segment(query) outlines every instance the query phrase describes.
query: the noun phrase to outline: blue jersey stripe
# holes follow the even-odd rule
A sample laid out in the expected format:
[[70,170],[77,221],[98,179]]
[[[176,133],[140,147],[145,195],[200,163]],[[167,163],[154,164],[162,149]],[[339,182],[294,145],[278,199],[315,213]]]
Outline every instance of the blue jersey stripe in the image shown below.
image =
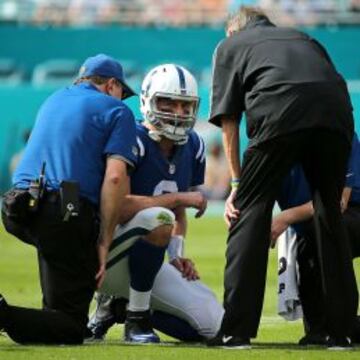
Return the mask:
[[186,84],[184,71],[180,67],[176,66],[175,67],[177,71],[179,76],[179,80],[180,84],[181,94],[186,94]]

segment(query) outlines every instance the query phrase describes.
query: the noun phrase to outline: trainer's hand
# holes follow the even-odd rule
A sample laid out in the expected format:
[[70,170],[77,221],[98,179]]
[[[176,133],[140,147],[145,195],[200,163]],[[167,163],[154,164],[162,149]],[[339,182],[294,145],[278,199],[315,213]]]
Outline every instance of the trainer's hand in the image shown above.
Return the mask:
[[273,218],[271,226],[270,246],[272,248],[274,248],[276,244],[278,238],[283,232],[287,230],[287,229],[290,225],[283,214],[282,213]]
[[235,198],[237,190],[238,189],[232,189],[232,190],[225,203],[224,218],[225,221],[228,227],[230,227],[233,221],[239,220],[240,212],[239,210],[235,208],[234,203]]
[[98,253],[99,263],[99,267],[95,277],[97,289],[99,289],[102,285],[104,281],[105,277],[106,269],[106,261],[108,253],[108,246],[104,245],[104,243],[100,242],[97,249]]
[[206,210],[207,206],[207,200],[203,194],[199,191],[195,191],[193,192],[189,192],[183,193],[181,194],[182,198],[182,205],[186,207],[189,207],[194,208],[198,210],[196,214],[195,215],[196,219],[202,216]]
[[198,280],[200,278],[198,273],[193,262],[189,259],[185,258],[176,258],[171,261],[170,264],[174,266],[179,272],[181,272],[183,277],[190,281]]

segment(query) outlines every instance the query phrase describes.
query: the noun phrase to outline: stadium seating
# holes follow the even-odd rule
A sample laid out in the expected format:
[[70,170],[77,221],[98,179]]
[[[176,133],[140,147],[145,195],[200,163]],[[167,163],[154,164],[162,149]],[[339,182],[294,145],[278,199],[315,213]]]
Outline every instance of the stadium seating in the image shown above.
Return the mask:
[[32,82],[33,86],[59,86],[66,85],[72,82],[76,77],[78,73],[79,67],[79,63],[77,60],[63,59],[52,59],[40,64],[36,66],[33,73]]
[[14,60],[6,58],[0,58],[0,85],[16,86],[20,84],[23,80],[24,75],[22,70],[19,68]]
[[[211,64],[212,54],[217,44],[225,35],[222,27],[177,28],[121,27],[100,27],[84,28],[64,27],[66,28],[2,25],[0,29],[0,39],[12,39],[1,43],[1,53],[4,58],[0,62],[0,95],[2,107],[2,119],[0,123],[0,191],[8,186],[7,179],[3,180],[7,170],[9,156],[21,147],[20,135],[16,141],[16,134],[21,134],[23,130],[32,126],[38,109],[46,97],[57,88],[71,83],[77,75],[78,68],[85,58],[100,52],[106,53],[118,58],[123,65],[128,81],[135,91],[139,92],[143,75],[151,68],[163,62],[175,62],[187,67],[194,73],[199,82],[199,91],[201,99],[199,113],[199,125],[204,132],[215,130],[205,127],[209,109],[209,88],[211,77]],[[325,45],[339,71],[349,80],[360,79],[360,49],[357,45],[360,41],[360,27],[349,26],[347,27],[309,28],[305,29],[310,35],[316,38]],[[350,89],[354,105],[357,131],[360,131],[360,89],[357,81],[350,81]],[[138,96],[126,101],[135,114],[136,118],[140,117]],[[247,143],[244,129],[241,137],[242,147]]]

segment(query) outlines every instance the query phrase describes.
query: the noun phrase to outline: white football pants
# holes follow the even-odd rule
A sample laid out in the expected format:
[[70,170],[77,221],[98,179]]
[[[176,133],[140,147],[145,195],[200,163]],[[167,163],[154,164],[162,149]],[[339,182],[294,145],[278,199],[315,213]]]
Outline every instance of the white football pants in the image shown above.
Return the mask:
[[[202,336],[206,338],[214,337],[219,330],[224,312],[223,308],[217,300],[214,293],[200,281],[189,281],[183,278],[180,272],[174,267],[168,263],[164,263],[156,277],[151,297],[151,308],[176,316],[186,321]],[[124,226],[118,226],[108,258],[106,277],[102,287],[100,293],[129,299],[129,283],[128,254],[131,247],[136,241],[156,228],[169,222],[174,222],[174,216],[171,211],[160,207],[154,207],[141,211]],[[91,321],[106,317],[108,303],[105,301],[97,307],[95,316]]]

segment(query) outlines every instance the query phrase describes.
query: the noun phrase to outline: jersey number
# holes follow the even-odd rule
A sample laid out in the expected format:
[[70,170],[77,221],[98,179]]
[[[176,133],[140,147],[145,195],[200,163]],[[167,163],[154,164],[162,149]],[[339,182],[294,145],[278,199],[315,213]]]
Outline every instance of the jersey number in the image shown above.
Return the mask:
[[167,193],[173,193],[178,192],[178,187],[176,182],[175,181],[163,180],[162,181],[158,183],[158,184],[155,188],[153,194],[155,196]]

